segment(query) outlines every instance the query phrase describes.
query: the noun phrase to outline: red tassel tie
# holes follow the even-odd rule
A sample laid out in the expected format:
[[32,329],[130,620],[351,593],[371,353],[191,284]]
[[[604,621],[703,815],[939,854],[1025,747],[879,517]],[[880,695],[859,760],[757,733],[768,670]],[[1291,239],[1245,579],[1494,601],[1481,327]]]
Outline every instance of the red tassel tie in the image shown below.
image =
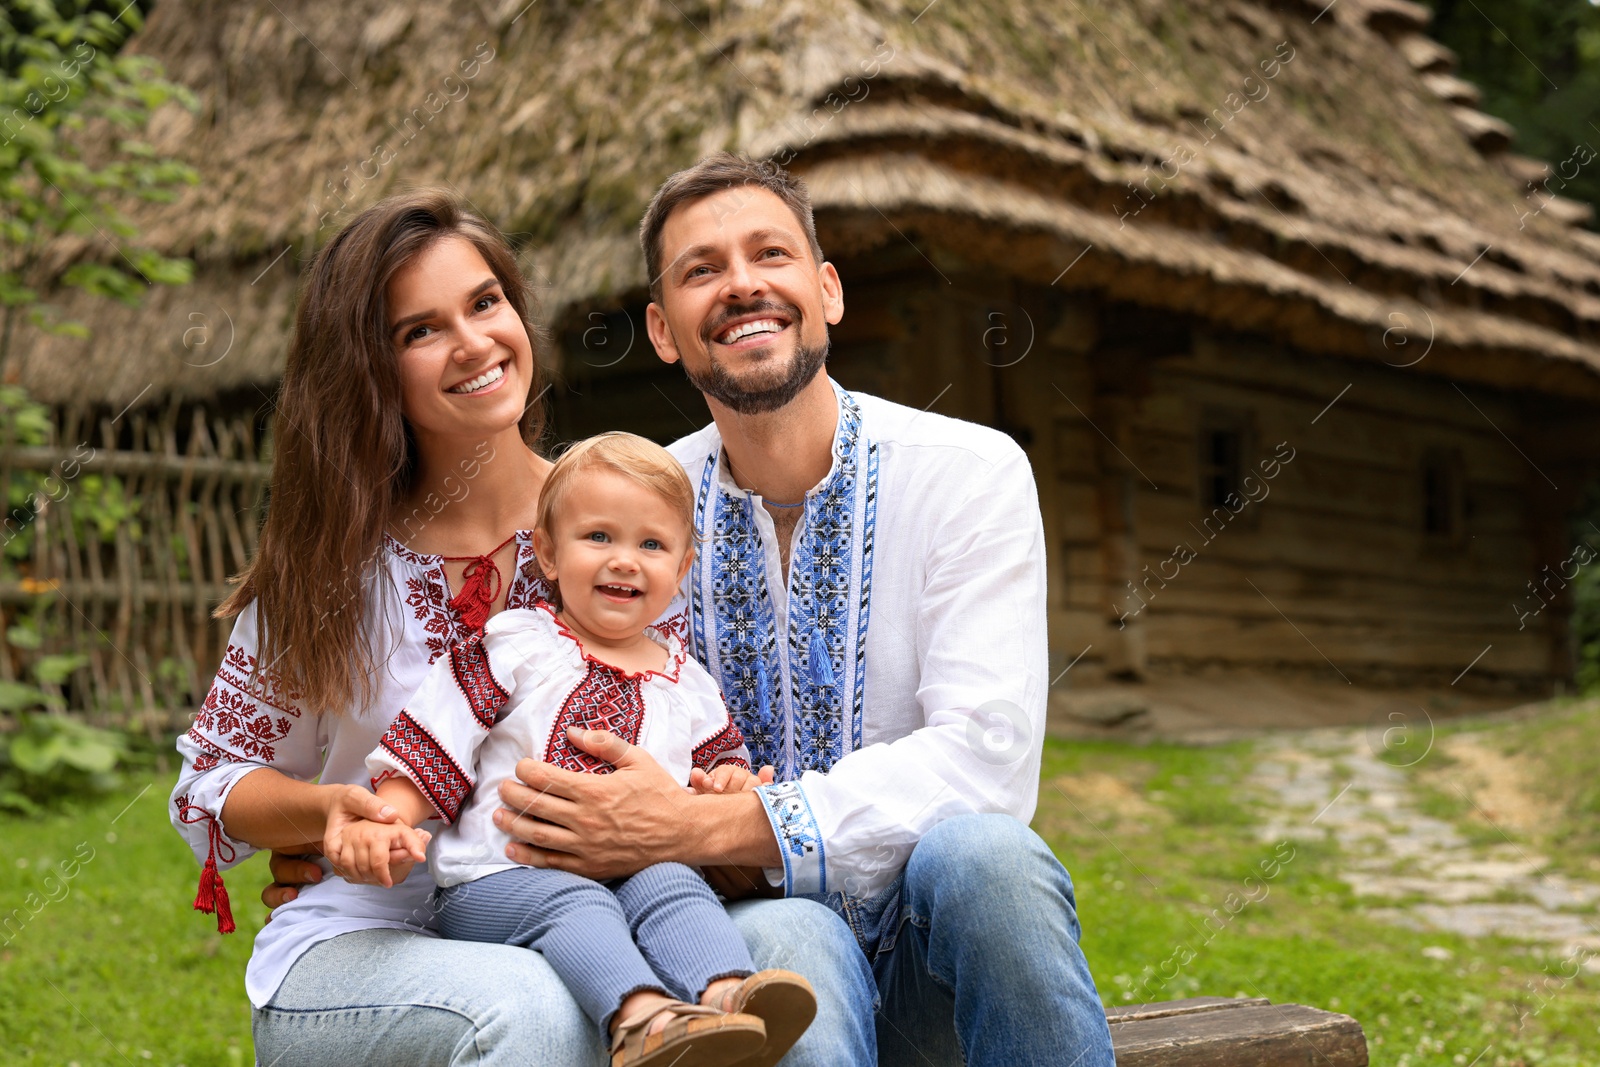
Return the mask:
[[224,862],[232,862],[236,852],[223,835],[217,820],[208,812],[198,806],[187,803],[187,798],[179,798],[180,821],[191,823],[204,819],[209,822],[208,831],[209,846],[193,907],[204,914],[216,914],[219,934],[235,933],[236,927],[232,914],[229,897],[217,864],[217,857],[220,852]]
[[476,556],[441,556],[442,560],[450,562],[466,561],[461,590],[447,603],[469,630],[478,631],[484,627],[491,613],[492,606],[502,587],[501,575],[493,557],[515,538],[514,534],[488,554]]

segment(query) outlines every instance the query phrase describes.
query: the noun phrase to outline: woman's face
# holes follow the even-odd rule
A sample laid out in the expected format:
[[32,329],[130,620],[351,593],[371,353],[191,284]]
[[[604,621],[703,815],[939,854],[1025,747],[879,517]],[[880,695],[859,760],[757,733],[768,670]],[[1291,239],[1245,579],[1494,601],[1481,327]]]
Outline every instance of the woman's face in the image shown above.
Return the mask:
[[430,439],[465,438],[480,440],[516,425],[525,409],[533,373],[533,354],[527,330],[491,269],[471,241],[452,235],[439,239],[409,262],[392,279],[387,290],[391,340],[397,353],[401,379],[403,412],[422,446]]

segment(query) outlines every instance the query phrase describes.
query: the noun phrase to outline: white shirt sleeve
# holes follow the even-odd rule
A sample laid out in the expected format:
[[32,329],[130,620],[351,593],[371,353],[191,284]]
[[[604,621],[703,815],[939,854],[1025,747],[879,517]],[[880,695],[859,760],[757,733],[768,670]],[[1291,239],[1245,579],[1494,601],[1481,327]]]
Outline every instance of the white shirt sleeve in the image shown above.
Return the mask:
[[492,728],[506,712],[511,695],[496,675],[510,677],[508,660],[516,655],[515,643],[480,635],[463,641],[435,661],[424,680],[388,728],[366,761],[374,786],[390,776],[403,775],[412,781],[446,824],[453,824],[476,783],[473,776],[478,750]]
[[228,835],[222,823],[222,810],[232,788],[243,776],[267,766],[292,778],[310,782],[321,773],[326,736],[322,717],[299,707],[299,699],[273,671],[257,669],[259,636],[257,607],[253,602],[239,614],[216,678],[190,729],[176,743],[184,764],[171,796],[171,821],[203,865],[210,858],[220,870],[236,865],[258,851],[253,845]]
[[683,663],[678,684],[679,694],[687,709],[690,718],[692,743],[691,766],[708,772],[720,764],[732,762],[752,771],[751,757],[741,732],[730,716],[720,692],[713,680],[699,664],[690,658]]
[[1042,521],[1032,472],[1022,451],[1015,449],[969,485],[967,496],[938,523],[926,561],[926,589],[898,625],[915,628],[920,680],[917,695],[926,723],[906,736],[847,754],[826,773],[808,771],[795,781],[760,787],[784,862],[782,877],[787,894],[841,892],[854,896],[869,896],[891,885],[922,835],[944,819],[964,813],[1008,813],[1026,824],[1036,806],[1047,690],[1046,580]]

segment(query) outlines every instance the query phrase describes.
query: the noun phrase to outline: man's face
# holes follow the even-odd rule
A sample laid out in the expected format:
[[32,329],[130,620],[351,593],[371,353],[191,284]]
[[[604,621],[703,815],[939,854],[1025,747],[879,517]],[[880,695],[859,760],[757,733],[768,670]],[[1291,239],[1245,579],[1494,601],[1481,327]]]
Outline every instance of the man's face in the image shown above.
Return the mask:
[[756,185],[732,188],[678,207],[668,218],[662,232],[661,298],[646,311],[650,336],[660,358],[669,363],[681,361],[692,383],[710,398],[741,414],[754,414],[782,408],[814,379],[827,357],[828,327],[842,318],[843,302],[839,279],[831,264],[815,262],[798,219],[778,196]]

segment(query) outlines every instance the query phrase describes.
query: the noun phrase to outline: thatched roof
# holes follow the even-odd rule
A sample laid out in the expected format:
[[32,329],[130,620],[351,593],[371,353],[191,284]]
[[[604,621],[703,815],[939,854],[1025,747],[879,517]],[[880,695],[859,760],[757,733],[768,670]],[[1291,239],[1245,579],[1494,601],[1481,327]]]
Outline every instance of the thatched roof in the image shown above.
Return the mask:
[[[1314,352],[1382,359],[1384,331],[1402,321],[1435,338],[1432,355],[1414,371],[1600,399],[1600,237],[1579,228],[1585,209],[1566,201],[1525,200],[1535,164],[1504,152],[1510,129],[1473,109],[1476,91],[1449,73],[1454,57],[1423,33],[1427,10],[1399,0],[1180,3],[1173,0],[792,0],[788,2],[512,0],[406,6],[372,0],[205,4],[197,0],[161,0],[133,45],[201,95],[202,112],[164,111],[150,140],[199,168],[204,180],[174,205],[142,208],[137,217],[152,245],[198,260],[193,286],[155,292],[142,310],[67,301],[95,330],[92,341],[42,340],[26,353],[22,379],[49,400],[102,390],[108,400],[269,385],[280,372],[298,264],[354,210],[402,187],[449,184],[515,237],[544,294],[545,317],[640,296],[646,279],[633,233],[644,203],[663,176],[715,148],[788,158],[812,186],[825,248],[840,259],[897,241],[1035,281],[1181,312],[1224,328],[1261,332]],[[216,329],[209,350],[181,347],[195,313]]]

